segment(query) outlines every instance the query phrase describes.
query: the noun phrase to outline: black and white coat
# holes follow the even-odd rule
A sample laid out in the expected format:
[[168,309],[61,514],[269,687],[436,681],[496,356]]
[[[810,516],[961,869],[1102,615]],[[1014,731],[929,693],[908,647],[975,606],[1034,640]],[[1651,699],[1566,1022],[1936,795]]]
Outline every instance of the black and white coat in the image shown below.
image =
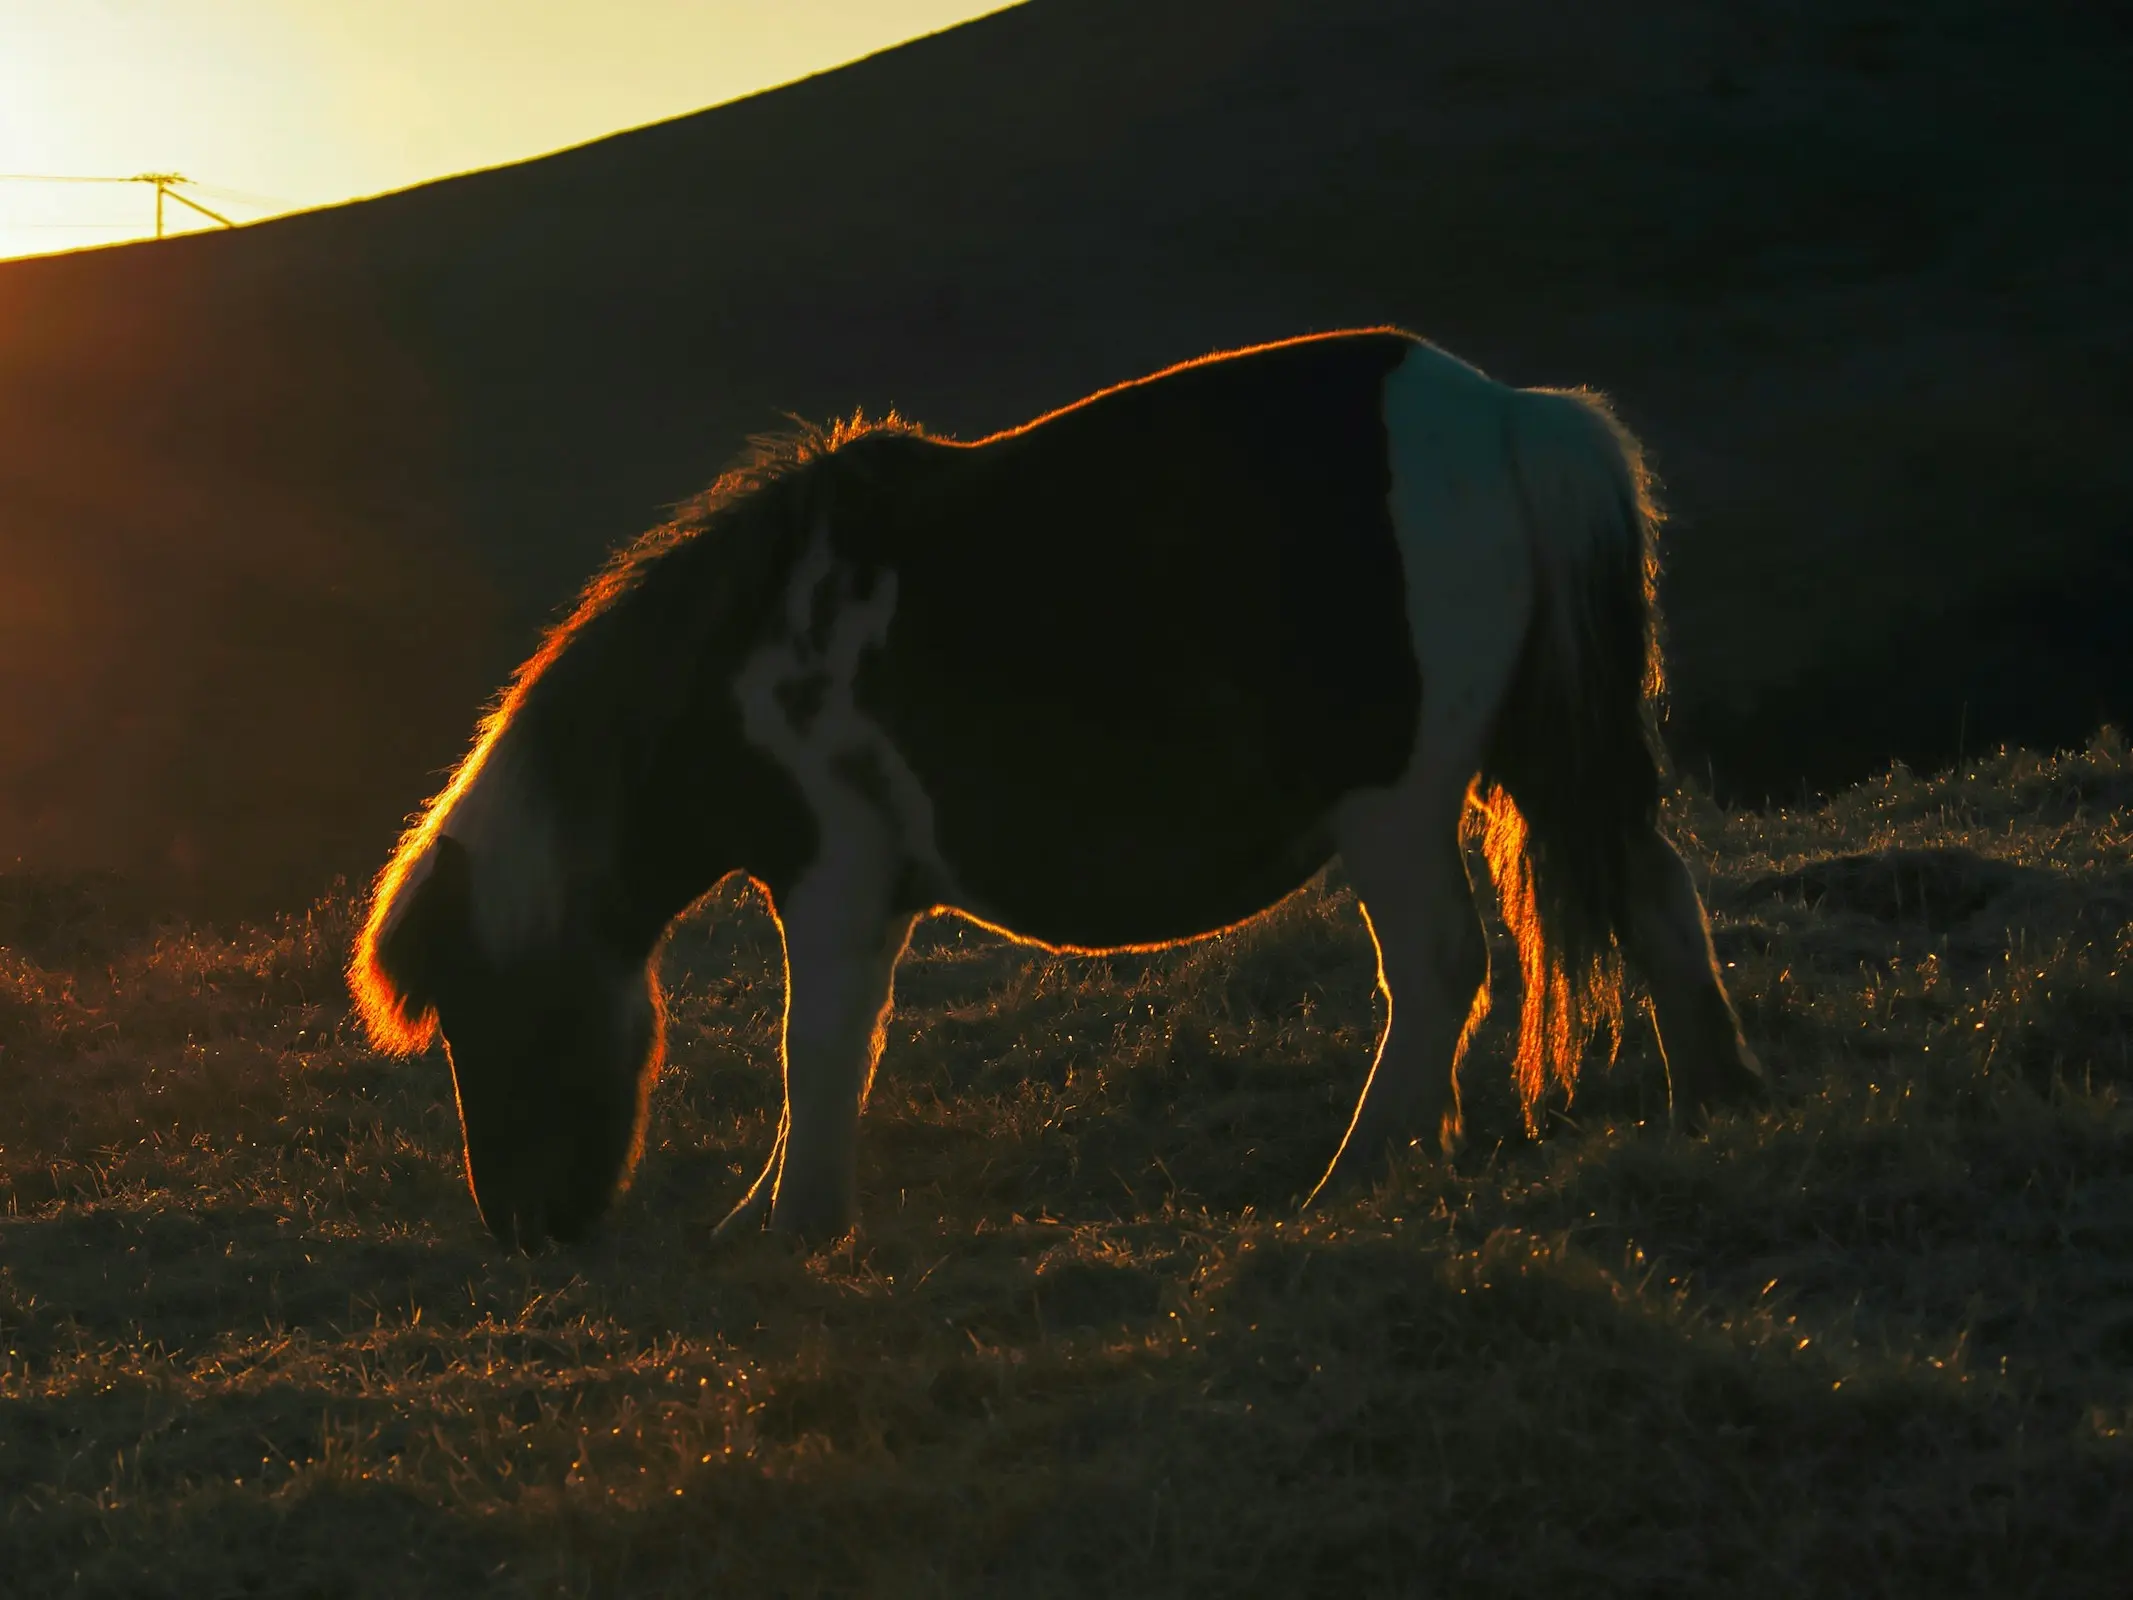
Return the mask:
[[381,876],[351,980],[379,1045],[418,1049],[440,1025],[452,1057],[476,1201],[499,1236],[526,1246],[579,1234],[606,1206],[636,1161],[661,1024],[649,959],[667,922],[724,874],[745,871],[769,891],[787,950],[786,1116],[765,1173],[731,1217],[824,1240],[853,1222],[856,1127],[881,1045],[895,965],[916,917],[942,907],[1054,948],[1148,946],[1209,933],[1260,913],[1340,855],[1373,929],[1391,1020],[1329,1181],[1369,1177],[1392,1146],[1457,1129],[1456,1060],[1486,997],[1487,956],[1459,842],[1472,795],[1528,980],[1518,1068],[1530,1104],[1549,1073],[1569,1082],[1589,1033],[1618,1025],[1622,955],[1649,984],[1678,1104],[1694,1112],[1760,1085],[1716,972],[1695,888],[1656,826],[1654,516],[1637,445],[1593,395],[1510,389],[1409,334],[1374,329],[1286,341],[1171,368],[974,444],[939,440],[900,424],[845,427],[773,450],[620,558],[530,663]]

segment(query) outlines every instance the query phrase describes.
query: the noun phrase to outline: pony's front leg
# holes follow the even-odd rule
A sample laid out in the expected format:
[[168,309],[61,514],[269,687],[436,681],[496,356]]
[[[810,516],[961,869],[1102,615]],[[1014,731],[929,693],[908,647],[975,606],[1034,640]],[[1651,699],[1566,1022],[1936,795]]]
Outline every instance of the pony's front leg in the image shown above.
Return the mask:
[[1379,986],[1389,1009],[1377,1056],[1338,1153],[1307,1204],[1330,1192],[1361,1187],[1383,1176],[1388,1155],[1420,1137],[1434,1149],[1457,1129],[1456,1071],[1470,1021],[1485,998],[1488,963],[1486,941],[1457,836],[1465,786],[1444,783],[1427,790],[1408,789],[1360,797],[1346,804],[1336,819],[1337,845],[1378,950]]
[[848,879],[839,884],[804,885],[782,920],[786,952],[787,995],[783,1050],[786,1102],[768,1211],[770,1228],[817,1245],[832,1242],[850,1230],[856,1218],[856,1126],[884,1040],[884,1030],[893,1000],[893,974],[915,918],[890,916]]

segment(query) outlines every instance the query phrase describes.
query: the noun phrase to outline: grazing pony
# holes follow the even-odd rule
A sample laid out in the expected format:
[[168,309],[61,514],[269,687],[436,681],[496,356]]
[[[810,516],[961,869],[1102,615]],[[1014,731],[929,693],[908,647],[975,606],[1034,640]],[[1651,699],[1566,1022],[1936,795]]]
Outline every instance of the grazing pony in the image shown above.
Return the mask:
[[1649,987],[1678,1115],[1754,1094],[1761,1081],[1721,984],[1692,878],[1657,827],[1655,514],[1637,444],[1594,394],[1509,389],[1408,333],[1378,329],[1295,339],[1182,364],[969,445],[932,437],[891,417],[776,441],[613,561],[524,668],[381,874],[350,970],[354,996],[378,1048],[411,1053],[442,1028],[455,1078],[471,1187],[488,1227],[522,1249],[583,1234],[628,1180],[661,1052],[662,1002],[648,964],[669,921],[726,874],[745,872],[769,893],[786,950],[785,1109],[767,1169],[721,1228],[753,1222],[822,1242],[854,1222],[856,1126],[883,1041],[895,967],[916,917],[944,908],[1049,948],[1099,952],[1190,939],[1254,917],[1340,855],[1375,939],[1388,1020],[1371,1074],[1322,1186],[1371,1179],[1394,1147],[1457,1133],[1456,1062],[1486,1003],[1488,955],[1460,841],[1471,810],[1521,959],[1525,990],[1516,1068],[1529,1111],[1550,1077],[1569,1086],[1591,1036],[1619,1039],[1624,958]]

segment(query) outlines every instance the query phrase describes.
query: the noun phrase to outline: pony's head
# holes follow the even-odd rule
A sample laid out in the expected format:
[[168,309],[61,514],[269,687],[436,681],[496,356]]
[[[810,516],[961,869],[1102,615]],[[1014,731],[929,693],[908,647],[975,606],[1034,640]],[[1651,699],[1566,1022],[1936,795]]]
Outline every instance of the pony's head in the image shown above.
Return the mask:
[[663,1018],[658,989],[642,956],[633,960],[594,930],[563,922],[537,936],[500,941],[485,924],[476,881],[484,863],[449,833],[417,833],[384,873],[351,966],[351,985],[372,1041],[381,1051],[412,1054],[442,1032],[454,1078],[469,1182],[483,1221],[503,1244],[526,1251],[583,1237],[627,1184],[641,1150],[647,1102],[662,1054]]
[[649,959],[666,922],[730,869],[780,873],[807,859],[813,841],[790,777],[745,741],[730,686],[820,510],[822,462],[862,435],[916,433],[893,415],[756,441],[752,454],[666,523],[619,552],[517,673],[451,780],[408,831],[380,876],[349,969],[350,989],[374,1047],[401,1056],[424,1050],[441,1031],[453,1069],[470,1184],[485,1222],[504,1243],[526,1249],[583,1235],[624,1188],[640,1152],[648,1096],[662,1056],[663,1015]]

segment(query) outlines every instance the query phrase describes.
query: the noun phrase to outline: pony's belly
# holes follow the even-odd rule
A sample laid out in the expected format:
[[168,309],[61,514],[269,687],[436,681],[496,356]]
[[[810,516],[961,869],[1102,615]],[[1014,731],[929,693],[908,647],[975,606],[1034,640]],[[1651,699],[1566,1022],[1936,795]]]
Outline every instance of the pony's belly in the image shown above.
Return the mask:
[[1164,944],[1212,933],[1258,915],[1300,887],[1322,868],[1332,853],[1331,832],[1323,818],[1282,836],[1195,825],[1188,817],[1167,828],[1145,819],[1100,819],[1069,834],[1030,838],[1020,850],[957,851],[952,840],[942,840],[948,904],[1009,933],[1053,946],[1092,950]]
[[1049,944],[1094,948],[1160,943],[1203,934],[1248,918],[1290,893],[1323,865],[1331,851],[1330,814],[1345,795],[1394,781],[1406,765],[1414,737],[1418,683],[1398,596],[1378,592],[1369,603],[1327,607],[1346,634],[1336,642],[1285,637],[1266,604],[1199,618],[1188,604],[1173,607],[1166,627],[1112,614],[1109,629],[1079,638],[1056,610],[1025,608],[1020,631],[993,617],[964,620],[956,652],[904,648],[894,631],[858,695],[924,796],[930,848],[949,899],[987,921]]
[[[908,705],[894,719],[898,745],[928,796],[933,846],[952,894],[985,919],[1046,943],[1092,948],[1158,943],[1199,935],[1248,918],[1287,895],[1319,869],[1332,851],[1331,814],[1344,795],[1398,776],[1412,742],[1412,702],[1374,682],[1343,685],[1347,693],[1296,693],[1305,671],[1279,655],[1213,652],[1194,666],[1156,660],[1115,640],[1107,661],[1000,656],[999,670],[934,684],[925,715]],[[963,731],[952,744],[937,735],[944,727]]]

